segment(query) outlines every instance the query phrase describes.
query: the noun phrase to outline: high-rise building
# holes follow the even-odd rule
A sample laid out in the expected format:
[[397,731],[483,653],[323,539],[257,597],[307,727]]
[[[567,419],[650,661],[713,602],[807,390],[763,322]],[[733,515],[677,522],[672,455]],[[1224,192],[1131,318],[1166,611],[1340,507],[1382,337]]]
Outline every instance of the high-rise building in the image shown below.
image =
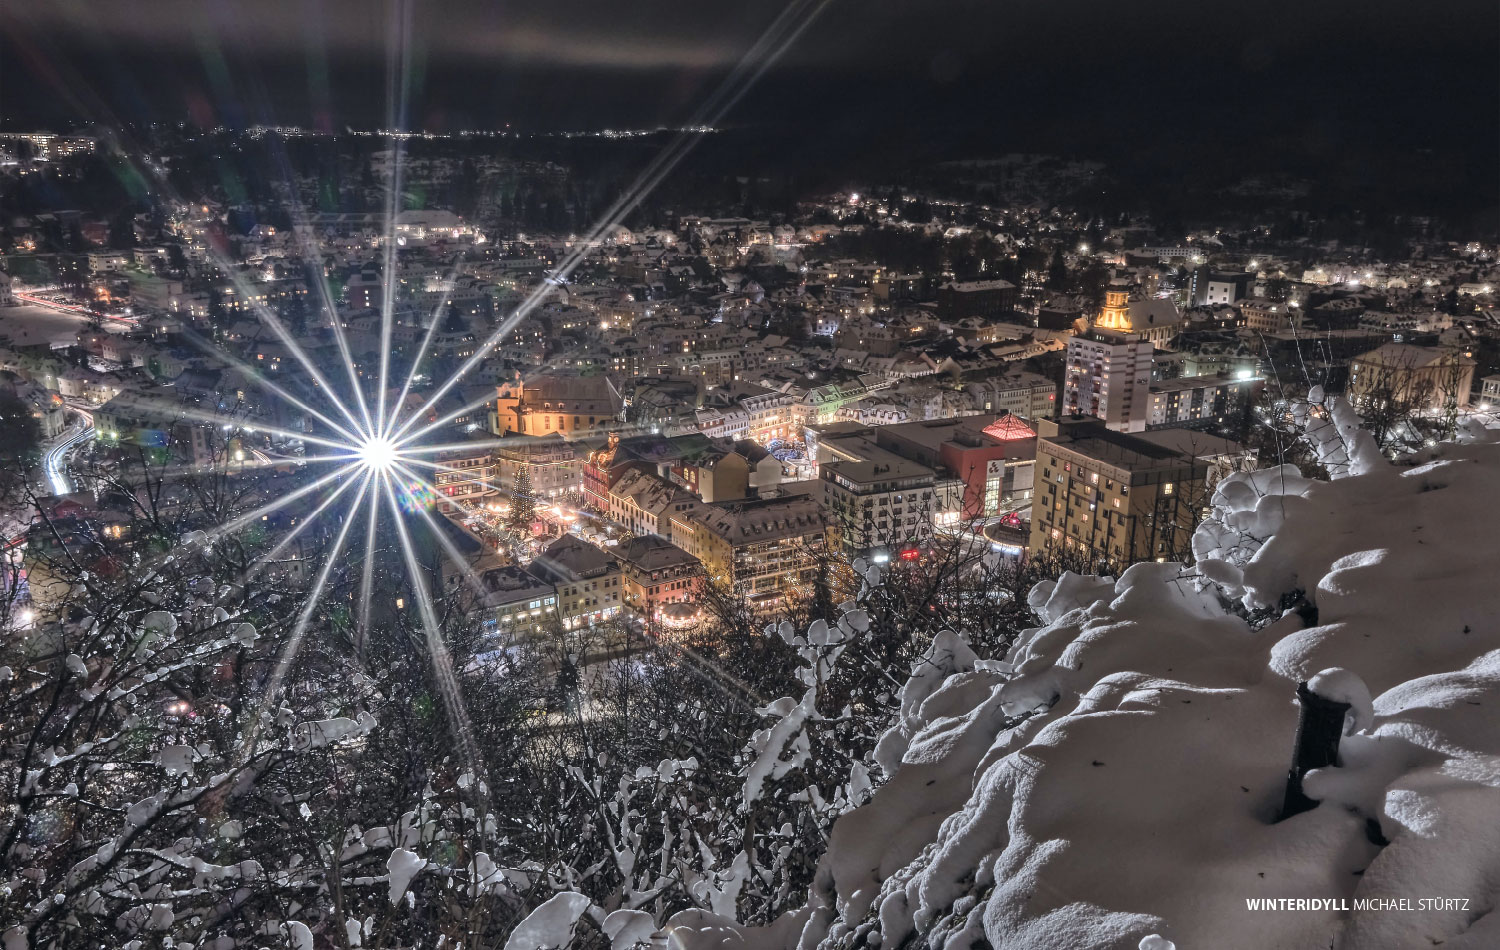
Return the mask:
[[1064,402],[1060,414],[1093,416],[1102,420],[1111,428],[1121,431],[1142,431],[1146,428],[1149,405],[1148,392],[1152,366],[1153,343],[1138,335],[1116,329],[1096,327],[1087,334],[1070,339],[1067,348]]

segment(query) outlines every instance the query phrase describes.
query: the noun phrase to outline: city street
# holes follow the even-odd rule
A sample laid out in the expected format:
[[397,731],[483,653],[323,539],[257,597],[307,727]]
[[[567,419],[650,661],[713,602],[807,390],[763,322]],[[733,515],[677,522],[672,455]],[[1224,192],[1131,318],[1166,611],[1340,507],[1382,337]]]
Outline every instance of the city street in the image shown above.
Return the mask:
[[74,489],[68,470],[69,459],[77,448],[88,443],[94,436],[92,414],[76,410],[80,420],[71,425],[44,450],[42,461],[45,484],[53,495],[70,494]]

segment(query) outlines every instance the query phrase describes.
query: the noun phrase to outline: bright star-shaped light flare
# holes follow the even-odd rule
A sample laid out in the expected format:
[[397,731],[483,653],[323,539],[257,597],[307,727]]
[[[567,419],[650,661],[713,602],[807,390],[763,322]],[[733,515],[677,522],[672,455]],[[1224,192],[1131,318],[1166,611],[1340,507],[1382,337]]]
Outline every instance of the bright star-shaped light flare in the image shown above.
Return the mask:
[[[399,257],[394,223],[400,212],[410,58],[411,2],[392,4],[387,89],[392,169],[387,194],[377,368],[366,374],[358,364],[327,281],[312,279],[342,368],[322,365],[276,312],[261,302],[238,266],[209,246],[214,263],[289,354],[311,391],[275,382],[238,355],[216,351],[217,357],[302,416],[303,424],[280,428],[256,425],[261,434],[278,436],[282,445],[316,445],[318,455],[275,456],[260,450],[240,470],[283,469],[301,484],[277,481],[270,500],[205,532],[207,541],[223,537],[299,503],[295,526],[255,560],[251,570],[280,562],[297,539],[319,538],[319,530],[304,532],[315,521],[331,537],[260,702],[264,711],[276,708],[282,686],[326,597],[345,597],[339,576],[345,550],[356,548],[359,531],[365,534],[357,597],[353,597],[356,657],[361,663],[371,622],[381,521],[388,520],[402,559],[390,567],[411,590],[435,681],[466,769],[477,776],[484,770],[427,575],[430,568],[417,553],[407,521],[419,521],[479,594],[486,592],[479,577],[439,526],[442,516],[480,517],[464,498],[476,484],[486,493],[505,492],[465,463],[444,461],[451,451],[468,458],[483,442],[444,443],[448,430],[496,397],[492,390],[456,408],[446,397],[487,360],[498,345],[583,264],[607,233],[661,183],[705,132],[712,129],[832,0],[791,0],[674,140],[656,155],[591,229],[447,377],[410,400],[463,264],[462,255],[455,261],[415,353],[402,353],[410,365],[400,386],[392,362]],[[295,228],[298,250],[312,275],[324,270],[323,253],[312,238]],[[175,407],[180,416],[205,425],[222,425],[221,412]],[[246,756],[255,746],[263,714],[241,737]],[[293,219],[304,219],[294,184],[287,189]],[[311,479],[294,473],[311,462],[330,467]],[[167,195],[174,194],[165,178],[153,174]],[[437,501],[445,510],[429,512]]]
[[387,471],[399,461],[400,455],[397,442],[382,436],[377,436],[366,440],[357,446],[356,453],[360,463],[370,471],[378,473]]

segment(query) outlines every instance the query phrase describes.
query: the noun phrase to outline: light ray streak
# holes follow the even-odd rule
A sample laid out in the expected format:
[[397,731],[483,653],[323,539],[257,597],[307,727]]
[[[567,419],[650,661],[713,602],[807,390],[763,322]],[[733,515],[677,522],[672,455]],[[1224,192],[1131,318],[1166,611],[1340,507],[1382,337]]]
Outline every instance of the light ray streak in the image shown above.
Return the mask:
[[339,557],[352,526],[369,492],[371,476],[368,472],[362,481],[359,493],[349,514],[342,522],[330,553],[325,559],[307,599],[295,622],[292,633],[281,651],[257,710],[250,721],[246,733],[242,738],[240,755],[242,760],[252,754],[261,726],[268,717],[269,708],[279,699],[281,684],[299,654],[305,635],[334,567],[339,563]]
[[[391,339],[395,298],[396,222],[401,202],[401,160],[404,139],[398,134],[391,137],[391,172],[387,210],[383,279],[384,288],[381,311],[381,340],[376,422],[383,425],[387,417],[387,390],[389,386]],[[397,133],[405,132],[408,105],[412,4],[406,0],[397,0],[391,7],[387,51],[387,96],[388,128]]]
[[362,385],[337,307],[329,292],[321,260],[314,262],[309,252],[304,251],[304,266],[309,270],[309,276],[316,280],[320,300],[327,315],[340,356],[344,363],[357,407],[364,425],[363,432],[370,433],[375,431],[375,426]]
[[[234,461],[222,460],[222,469],[217,466],[211,467],[227,473],[232,469],[234,474],[267,469],[304,462],[311,463],[339,462],[350,463],[358,460],[358,455],[334,455],[310,457],[306,459],[292,458],[273,459],[265,461]],[[152,470],[148,477],[164,481],[177,478],[201,476],[212,469],[208,466],[201,466],[190,463],[182,463],[161,466]],[[132,479],[122,476],[118,479],[123,484],[140,486]]]
[[[338,408],[356,429],[359,425],[311,360],[280,322],[265,306],[254,302],[248,287],[235,266],[209,242],[207,249],[218,269],[230,279],[240,297],[248,303],[256,314],[282,337],[287,347],[309,371]],[[190,333],[185,336],[194,345],[230,363],[261,385],[275,393],[291,404],[316,417],[353,442],[356,438],[339,424],[266,378],[247,363]],[[118,138],[111,133],[110,140],[119,155],[136,175],[144,179],[151,178],[174,202],[186,204],[166,179],[147,163],[145,170],[119,142]]]
[[[128,149],[121,140],[123,126],[101,99],[89,92],[92,108],[70,86],[80,85],[75,74],[69,77],[56,76],[55,83],[60,92],[75,103],[83,115],[99,115],[107,118],[99,123],[105,130],[105,139],[141,181],[154,181],[161,191],[178,204],[187,204],[165,176],[159,173],[151,163],[140,164],[132,155],[145,153],[134,141]],[[208,252],[221,271],[233,281],[242,299],[257,307],[234,266],[209,242]],[[280,388],[275,386],[274,391],[292,404],[318,417],[341,434],[348,436],[338,425]],[[288,346],[318,380],[321,375],[302,349],[292,340]],[[358,423],[338,399],[336,394],[325,382],[324,387],[335,404],[357,429]],[[285,334],[278,320],[262,305],[255,310],[264,319],[269,316],[273,322],[273,329]],[[275,385],[262,380],[269,388]]]
[[[401,451],[405,457],[428,455],[443,452],[457,452],[469,449],[498,448],[519,448],[535,444],[555,444],[556,440],[549,435],[528,435],[517,433],[492,439],[478,439],[462,442],[411,444],[403,440]],[[623,438],[650,433],[648,427],[637,423],[620,424],[576,429],[571,433],[574,441],[617,433]],[[414,435],[407,438],[418,438]]]
[[[380,473],[386,488],[385,494],[396,529],[414,596],[416,600],[433,668],[433,673],[469,772],[476,776],[483,776],[482,762],[472,729],[472,724],[460,694],[450,655],[443,640],[440,624],[433,607],[430,593],[423,581],[424,574],[398,506],[394,491],[390,490],[388,473]],[[483,789],[485,783],[479,782],[475,787]]]
[[[239,296],[263,322],[269,326],[327,394],[329,399],[355,429],[359,429],[358,422],[323,376],[320,370],[269,308],[255,301],[250,287],[235,264],[209,242],[206,250],[216,266],[230,281]],[[168,180],[148,162],[144,168],[118,143],[118,139],[113,139],[118,153],[138,177],[155,181],[160,189],[178,204],[187,204]],[[340,425],[284,391],[276,387],[277,394],[305,411],[315,415],[341,434],[355,441],[355,437]],[[239,362],[242,370],[269,388],[275,386],[247,366],[217,347],[217,355],[232,363]],[[193,334],[188,334],[189,341],[204,349],[208,347]]]
[[[147,396],[138,396],[134,401],[137,405],[155,410],[164,418],[185,419],[212,424],[216,427],[228,426],[249,433],[264,433],[339,449],[349,449],[349,443],[360,441],[351,436],[348,442],[341,442],[295,430],[287,429],[243,416],[226,416],[224,410],[217,413],[179,402]],[[300,408],[305,406],[269,381],[264,381],[267,388]]]
[[[458,498],[446,495],[432,482],[404,466],[401,462],[422,464],[437,469],[436,463],[425,462],[409,459],[403,459],[392,466],[401,470],[411,479],[440,499],[443,503],[452,505],[461,510],[464,514],[472,516],[482,514],[482,510],[476,510]],[[455,484],[476,484],[493,488],[497,491],[503,491],[491,483],[475,478],[460,481]],[[449,469],[445,471],[457,471]]]
[[356,657],[363,659],[365,653],[365,647],[368,639],[370,608],[373,591],[375,553],[381,506],[372,503],[367,526],[365,556],[362,566],[358,611],[356,615],[355,646]]
[[[128,148],[122,140],[124,126],[98,96],[87,91],[88,104],[73,87],[84,87],[74,70],[66,77],[48,70],[52,74],[55,86],[84,115],[97,115],[103,117],[96,125],[102,126],[104,139],[142,182],[153,180],[161,191],[177,204],[188,204],[166,178],[149,161],[143,165],[134,158],[134,154],[144,154],[138,143],[130,142]],[[288,347],[318,380],[322,375],[268,309],[255,303],[234,265],[209,242],[207,249],[215,264],[234,284],[242,299],[249,303],[264,322],[268,318],[275,330],[289,339]],[[315,416],[346,437],[351,435],[337,424],[268,380],[260,379],[262,383],[292,404]],[[325,381],[323,386],[336,406],[357,429],[358,423]],[[254,378],[259,375],[250,370],[247,374]]]
[[[401,426],[397,427],[391,438],[404,444],[414,440],[420,439],[430,432],[449,424],[455,419],[495,401],[496,395],[486,395],[433,420],[426,425],[414,432],[407,433],[406,430],[424,415],[419,411],[414,411]],[[434,406],[444,393],[440,391],[430,396],[423,406]]]
[[[281,321],[266,305],[253,301],[253,289],[240,273],[229,269],[221,263],[220,268],[230,280],[236,291],[248,304],[257,317],[274,332],[282,345],[292,354],[308,373],[318,387],[345,418],[354,430],[359,431],[359,421],[339,397],[336,389],[330,384],[316,364]],[[319,413],[324,421],[352,439],[356,438],[353,434]]]
[[[436,474],[449,474],[459,476],[451,484],[478,485],[499,490],[497,485],[465,471],[440,462],[403,457],[397,466],[404,469],[406,465],[419,465],[431,470]],[[412,472],[413,478],[420,478],[419,474]]]
[[[337,393],[322,378],[320,371],[271,311],[262,304],[258,304],[236,265],[214,246],[212,242],[207,242],[207,251],[216,266],[231,282],[242,300],[283,339],[288,348],[320,383],[338,408],[357,430],[359,423],[337,397]],[[145,153],[134,141],[128,149],[121,141],[122,125],[112,117],[110,121],[97,123],[105,127],[107,140],[115,152],[142,181],[152,180],[161,191],[178,204],[189,204],[153,164],[138,162],[133,155]],[[276,388],[277,394],[305,411],[314,414],[344,435],[350,435],[337,424],[283,390]],[[202,348],[207,348],[190,333],[189,340]],[[242,364],[241,368],[254,378],[259,375]],[[104,114],[111,114],[101,103],[97,111]],[[217,355],[234,360],[220,349]],[[270,388],[275,385],[262,378],[261,382]]]
[[[448,484],[465,485],[476,485],[490,489],[499,494],[514,497],[514,490],[470,474],[466,471],[430,461],[408,457],[404,457],[400,460],[403,466],[418,465],[433,470],[435,474],[450,473],[461,477]],[[407,469],[408,473],[424,487],[441,497],[444,501],[461,509],[466,514],[476,514],[475,509],[465,507],[465,502],[457,498],[443,494],[434,483],[428,481],[418,473]]]
[[392,431],[400,419],[403,404],[409,392],[412,382],[437,330],[440,314],[450,298],[464,260],[464,255],[460,254],[451,271],[442,286],[442,293],[432,315],[429,325],[418,350],[408,371],[400,393],[391,407],[388,418],[384,423],[381,435],[389,439]]
[[[343,437],[350,443],[358,443],[362,438],[313,407],[267,377],[252,365],[221,348],[202,340],[195,334],[187,334],[188,340],[205,352],[239,370],[258,385],[281,398],[291,405],[320,420],[337,434]],[[293,436],[330,445],[339,444],[325,440],[320,440],[301,434]]]
[[321,255],[315,255],[306,213],[295,186],[296,177],[293,172],[283,142],[276,152],[288,190],[294,234],[308,277],[316,279],[319,299],[327,316],[342,360],[348,373],[350,385],[364,425],[363,432],[374,433],[375,427],[338,311],[330,293]]
[[[449,556],[450,560],[458,567],[473,590],[482,598],[488,594],[480,577],[447,536],[443,529],[437,524],[433,515],[424,508],[419,508],[418,512],[427,524],[439,544]],[[412,478],[421,479],[413,473],[398,464],[397,469]]]
[[357,471],[357,466],[353,463],[340,467],[297,489],[277,499],[206,532],[210,539],[215,539],[238,529],[293,502],[314,492],[333,481]]
[[[400,428],[399,433],[390,437],[403,443],[422,438],[427,434],[479,408],[495,401],[496,396],[485,395],[444,415],[436,415],[436,410],[426,426],[414,433],[400,434],[417,421],[422,413],[414,412]],[[547,372],[556,365],[557,359],[547,361],[534,375]],[[434,406],[437,397],[432,397],[423,406]],[[537,438],[531,436],[525,438]]]
[[[696,126],[715,125],[829,4],[832,0],[794,0],[777,18],[745,55],[735,69],[697,112]],[[635,181],[604,214],[598,223],[554,272],[558,279],[565,280],[589,254],[592,245],[625,214],[636,207],[666,177],[701,138],[703,133],[682,133],[642,171]],[[486,358],[491,350],[537,307],[550,288],[544,281],[525,298],[460,367],[428,400],[435,403]],[[393,433],[398,439],[411,424],[410,420]]]
[[259,568],[276,560],[284,550],[326,510],[351,487],[359,482],[354,479],[349,479],[343,482],[268,551],[258,557],[243,574],[241,582],[251,577]]

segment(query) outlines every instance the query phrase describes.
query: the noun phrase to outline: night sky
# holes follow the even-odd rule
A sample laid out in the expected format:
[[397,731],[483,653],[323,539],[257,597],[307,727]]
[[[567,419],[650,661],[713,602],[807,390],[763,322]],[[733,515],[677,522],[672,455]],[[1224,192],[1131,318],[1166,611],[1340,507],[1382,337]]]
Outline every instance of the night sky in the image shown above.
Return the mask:
[[[1242,147],[1317,156],[1349,150],[1433,153],[1484,163],[1500,151],[1500,85],[1495,72],[1500,10],[1494,2],[1222,2],[1054,0],[833,0],[725,118],[724,124],[873,146],[979,151],[1009,149],[1151,155],[1165,150]],[[394,5],[377,0],[3,0],[0,105],[7,125],[65,127],[78,119],[219,124],[284,123],[334,129],[385,125],[388,52],[400,21]],[[410,127],[427,129],[652,127],[685,123],[786,5],[780,2],[683,0],[503,2],[427,0],[410,7]]]

